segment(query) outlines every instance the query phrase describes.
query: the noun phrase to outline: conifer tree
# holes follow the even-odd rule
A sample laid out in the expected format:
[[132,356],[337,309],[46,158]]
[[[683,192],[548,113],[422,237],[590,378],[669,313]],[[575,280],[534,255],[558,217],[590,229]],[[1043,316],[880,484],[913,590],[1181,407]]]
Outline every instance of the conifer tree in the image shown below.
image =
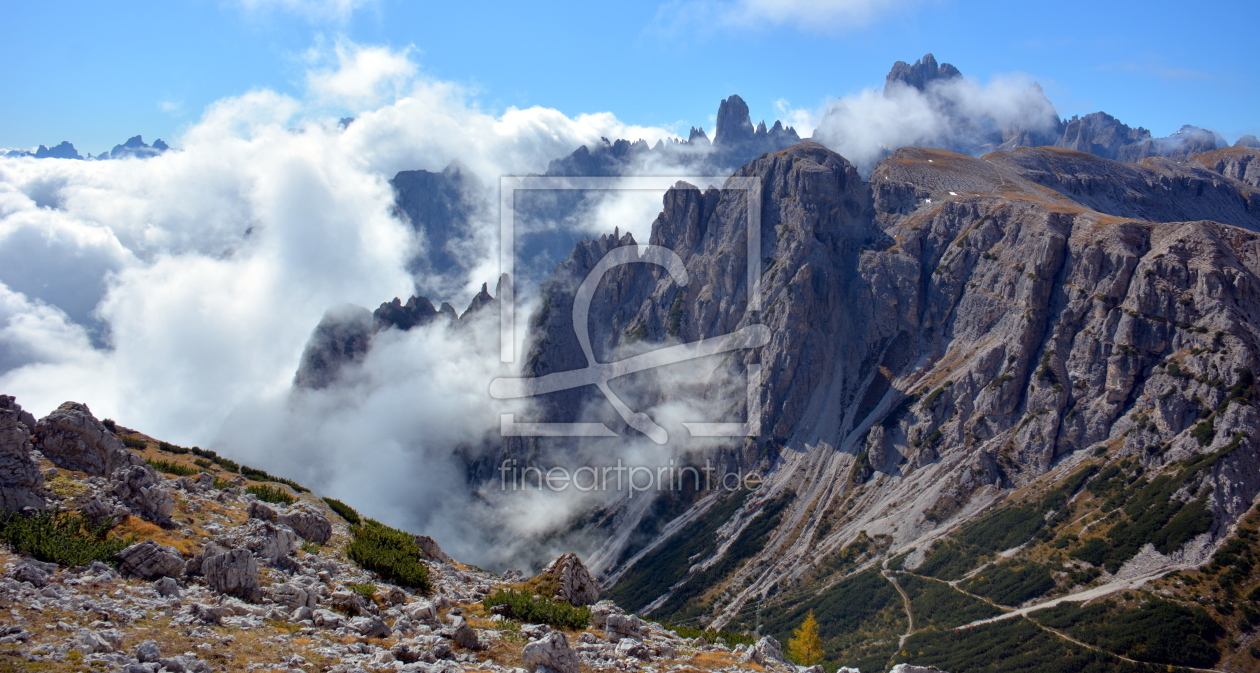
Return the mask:
[[796,664],[804,666],[812,666],[821,662],[823,658],[822,644],[818,632],[818,624],[811,610],[789,640],[787,656]]

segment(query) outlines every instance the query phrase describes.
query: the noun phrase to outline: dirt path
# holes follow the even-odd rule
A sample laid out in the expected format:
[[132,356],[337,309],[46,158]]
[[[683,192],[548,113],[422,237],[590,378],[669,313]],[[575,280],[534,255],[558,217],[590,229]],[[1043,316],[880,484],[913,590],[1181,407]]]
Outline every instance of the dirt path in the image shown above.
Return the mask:
[[881,576],[891,583],[896,590],[900,595],[903,601],[904,610],[907,616],[908,622],[908,627],[906,632],[900,636],[899,643],[899,648],[903,646],[906,640],[913,634],[914,630],[913,614],[911,608],[910,599],[906,593],[889,573],[889,570],[881,570]]

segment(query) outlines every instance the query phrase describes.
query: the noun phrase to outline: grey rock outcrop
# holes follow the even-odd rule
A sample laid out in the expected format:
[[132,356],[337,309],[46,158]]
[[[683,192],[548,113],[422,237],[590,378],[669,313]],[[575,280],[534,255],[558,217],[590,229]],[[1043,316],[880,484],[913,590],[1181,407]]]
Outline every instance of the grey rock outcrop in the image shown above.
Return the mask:
[[217,591],[237,597],[248,602],[257,602],[261,597],[261,590],[257,565],[251,552],[244,549],[234,549],[229,551],[206,558],[201,562],[200,571],[205,577],[207,584]]
[[351,304],[343,304],[328,309],[306,343],[294,381],[294,386],[299,388],[320,389],[331,386],[349,365],[362,362],[367,353],[373,329],[373,314],[365,308]]
[[176,578],[184,575],[185,561],[176,549],[161,545],[151,540],[146,540],[127,547],[116,555],[120,562],[118,568],[122,574],[148,580],[160,578]]
[[174,500],[153,469],[147,465],[132,465],[115,470],[111,478],[114,483],[111,493],[143,517],[164,525],[171,525],[171,515],[174,510]]
[[36,424],[33,440],[35,448],[59,468],[82,471],[91,476],[109,476],[121,468],[135,466],[148,467],[141,458],[126,449],[116,435],[95,418],[86,405],[74,402],[66,402]]
[[432,537],[424,535],[416,535],[415,540],[427,559],[440,563],[452,563],[452,559],[443,551],[438,543]]
[[599,585],[581,560],[575,553],[566,553],[557,558],[541,573],[548,582],[556,585],[556,597],[566,601],[575,606],[592,605],[599,599]]
[[897,85],[906,86],[921,91],[925,91],[931,83],[938,81],[947,81],[961,78],[962,74],[956,67],[948,63],[938,64],[933,54],[929,53],[911,65],[903,61],[896,61],[885,79],[885,90]]
[[331,521],[316,509],[298,505],[286,513],[277,517],[276,522],[281,525],[287,526],[304,539],[317,544],[324,544],[331,538],[332,532]]
[[45,479],[32,455],[31,431],[35,425],[33,417],[16,403],[12,396],[0,395],[0,512],[15,512],[26,508],[43,509],[48,505],[40,491]]
[[264,502],[259,500],[254,500],[249,503],[247,510],[247,515],[251,518],[267,521],[275,521],[278,515],[276,511],[270,506]]
[[580,660],[577,654],[570,646],[564,634],[560,632],[553,632],[545,637],[527,644],[522,650],[521,659],[531,670],[536,672],[543,668],[560,673],[579,673]]

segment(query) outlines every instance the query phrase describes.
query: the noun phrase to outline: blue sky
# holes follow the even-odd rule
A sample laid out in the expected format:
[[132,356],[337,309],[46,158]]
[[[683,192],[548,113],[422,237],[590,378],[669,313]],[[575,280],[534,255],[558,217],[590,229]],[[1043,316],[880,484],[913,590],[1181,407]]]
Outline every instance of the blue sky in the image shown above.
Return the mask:
[[628,124],[669,126],[684,133],[690,124],[711,127],[718,100],[734,92],[746,98],[756,119],[774,119],[776,100],[798,108],[815,108],[830,98],[881,85],[890,64],[931,52],[983,81],[998,73],[1023,72],[1040,81],[1063,117],[1101,109],[1164,136],[1187,122],[1213,129],[1231,139],[1260,131],[1260,75],[1250,56],[1260,18],[1260,3],[1210,0],[1196,3],[1066,1],[1044,4],[956,0],[829,0],[809,4],[792,0],[677,0],[666,3],[496,3],[477,0],[429,3],[388,0],[207,0],[113,3],[73,2],[6,2],[0,3],[0,147],[24,147],[70,140],[84,153],[104,150],[132,135],[175,140],[214,101],[262,87],[301,98],[312,53],[329,52],[338,40],[406,49],[424,75],[471,88],[480,107],[488,111],[540,105],[571,114],[611,111]]

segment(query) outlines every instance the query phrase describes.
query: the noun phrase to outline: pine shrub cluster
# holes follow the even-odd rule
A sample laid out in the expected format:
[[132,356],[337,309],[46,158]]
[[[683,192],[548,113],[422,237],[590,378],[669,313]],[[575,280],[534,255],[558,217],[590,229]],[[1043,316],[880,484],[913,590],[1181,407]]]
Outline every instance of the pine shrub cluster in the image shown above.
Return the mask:
[[56,563],[68,567],[86,565],[95,560],[115,565],[114,555],[132,544],[132,539],[105,539],[107,528],[92,526],[84,517],[58,511],[44,510],[30,515],[12,514],[0,520],[0,539],[15,552],[32,556],[40,561]]
[[431,587],[427,567],[422,563],[423,552],[411,534],[394,529],[369,519],[360,525],[352,525],[350,529],[353,540],[346,547],[347,556],[364,569],[378,574],[385,581],[428,593]]
[[256,485],[247,487],[246,492],[254,495],[259,499],[269,503],[287,506],[297,502],[295,498],[282,489],[265,485]]
[[585,629],[590,621],[590,610],[586,607],[575,607],[566,602],[537,596],[527,591],[516,591],[508,589],[499,589],[482,602],[488,608],[501,605],[507,606],[509,618],[528,623],[544,623],[560,629]]

